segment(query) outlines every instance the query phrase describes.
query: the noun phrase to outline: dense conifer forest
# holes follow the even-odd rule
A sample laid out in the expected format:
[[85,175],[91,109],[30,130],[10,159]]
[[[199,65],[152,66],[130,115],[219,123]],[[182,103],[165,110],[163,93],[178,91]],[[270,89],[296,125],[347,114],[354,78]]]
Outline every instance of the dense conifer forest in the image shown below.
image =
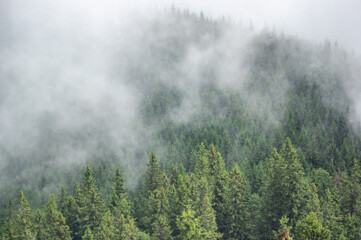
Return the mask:
[[[17,119],[20,129],[31,129],[25,140],[18,142],[8,135],[8,141],[0,147],[1,166],[0,201],[0,239],[195,239],[361,239],[361,171],[360,126],[352,91],[359,67],[355,58],[333,42],[315,43],[269,29],[255,31],[247,24],[234,23],[225,19],[211,19],[206,16],[172,8],[138,24],[138,29],[128,32],[115,33],[111,36],[114,46],[109,63],[109,87],[115,89],[122,85],[135,94],[136,102],[124,107],[121,97],[130,93],[113,91],[109,97],[93,104],[93,99],[72,99],[72,89],[64,89],[66,107],[46,108],[29,107],[31,113],[18,114],[33,121],[31,125],[20,125],[26,121]],[[15,72],[7,72],[1,68],[2,76],[12,81],[21,77]],[[63,80],[54,76],[49,85],[61,84]],[[12,97],[9,93],[0,102],[4,107]],[[131,40],[117,43],[123,33]],[[64,114],[68,114],[71,120],[64,120]],[[99,92],[104,90],[99,84]]]

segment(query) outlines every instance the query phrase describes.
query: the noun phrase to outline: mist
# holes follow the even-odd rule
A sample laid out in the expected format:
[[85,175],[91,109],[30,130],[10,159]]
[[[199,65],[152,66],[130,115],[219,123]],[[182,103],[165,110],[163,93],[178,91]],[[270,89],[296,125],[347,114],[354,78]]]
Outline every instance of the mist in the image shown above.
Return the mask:
[[[201,113],[210,118],[226,118],[227,106],[222,105],[221,98],[215,98],[214,102],[204,102],[203,89],[212,85],[215,96],[226,91],[240,98],[241,106],[250,110],[253,118],[261,119],[260,129],[268,132],[279,127],[284,119],[288,92],[294,78],[302,78],[305,72],[311,79],[313,74],[322,74],[330,70],[340,86],[338,93],[327,92],[332,87],[328,81],[318,83],[323,91],[323,102],[339,111],[349,105],[353,110],[349,120],[357,129],[361,116],[359,66],[357,57],[343,58],[347,51],[361,48],[355,41],[345,40],[346,50],[335,45],[334,41],[343,41],[343,37],[325,43],[326,38],[333,37],[334,33],[311,37],[318,29],[303,34],[303,30],[290,31],[293,25],[297,29],[303,16],[294,23],[280,24],[275,29],[259,27],[261,11],[252,20],[253,14],[236,17],[237,12],[216,12],[215,7],[221,5],[212,3],[206,8],[202,2],[193,5],[185,2],[179,3],[180,11],[157,0],[151,4],[147,2],[126,3],[122,1],[50,1],[41,0],[29,1],[12,1],[0,0],[0,183],[5,195],[16,191],[9,186],[30,187],[46,181],[39,189],[40,193],[55,191],[61,184],[73,181],[77,176],[59,180],[62,174],[75,169],[83,169],[86,163],[100,161],[122,167],[129,186],[134,186],[146,166],[147,156],[153,149],[165,164],[177,163],[176,159],[167,159],[169,151],[165,141],[158,136],[168,121],[177,126],[184,126],[198,128],[209,123],[205,120],[199,121]],[[171,104],[165,107],[168,112],[159,111],[160,119],[147,118],[147,107],[154,94],[161,95],[165,93]],[[263,60],[263,50],[271,48],[274,59],[272,66],[262,68],[256,65]],[[256,84],[269,84],[269,92],[256,92],[257,85],[250,85],[249,79],[257,79]],[[335,61],[324,63],[320,55],[322,49],[332,52]],[[280,30],[288,31],[301,37],[287,37]],[[249,19],[254,21],[256,30],[249,27]],[[279,22],[269,17],[269,25]],[[257,4],[249,8],[254,11],[260,8]],[[194,25],[199,17],[203,25]],[[153,92],[155,85],[163,91]],[[245,150],[240,146],[237,153]],[[223,19],[222,14],[231,16]],[[231,1],[224,6],[232,6]],[[200,16],[204,6],[204,15]],[[344,60],[340,66],[340,58]]]

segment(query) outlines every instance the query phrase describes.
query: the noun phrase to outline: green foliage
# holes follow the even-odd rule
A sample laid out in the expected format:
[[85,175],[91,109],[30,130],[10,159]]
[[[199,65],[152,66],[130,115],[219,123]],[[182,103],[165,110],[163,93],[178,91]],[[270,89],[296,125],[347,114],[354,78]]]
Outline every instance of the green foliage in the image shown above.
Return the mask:
[[316,213],[312,212],[310,212],[305,218],[298,222],[297,222],[295,230],[295,235],[297,239],[314,240],[326,240],[330,238],[330,232],[328,228],[327,227],[323,227],[321,222],[320,221],[317,217]]
[[161,174],[159,165],[158,160],[153,152],[152,152],[149,157],[149,161],[147,165],[148,168],[147,169],[145,175],[146,178],[145,183],[145,189],[148,197],[151,193],[151,192],[158,188],[160,183],[160,174]]
[[160,214],[157,217],[153,223],[152,226],[152,230],[153,234],[152,235],[152,239],[157,240],[172,240],[173,238],[172,234],[172,230],[168,222],[168,220],[165,216]]
[[71,238],[69,227],[70,226],[67,226],[65,222],[65,218],[63,217],[62,213],[57,210],[57,206],[56,202],[55,197],[52,193],[51,197],[48,203],[45,208],[43,216],[41,220],[41,225],[42,227],[38,234],[38,239],[52,239],[56,240],[60,239],[65,240],[70,240]]
[[280,220],[280,227],[278,231],[274,231],[274,238],[277,240],[292,240],[292,238],[290,236],[290,232],[292,228],[291,226],[288,226],[289,219],[285,216],[283,216]]
[[200,226],[199,219],[196,217],[195,212],[192,208],[190,204],[188,204],[181,214],[177,219],[177,227],[179,228],[180,232],[179,237],[180,239],[184,239],[195,240],[202,239],[202,230]]
[[[227,205],[228,209],[228,217],[227,222],[223,223],[226,225],[226,232],[225,236],[230,239],[246,239],[248,232],[252,230],[247,228],[247,224],[253,220],[248,218],[247,205],[248,205],[247,198],[247,180],[244,175],[239,169],[238,166],[232,168],[230,175],[229,193]],[[257,209],[252,209],[253,212]]]
[[115,238],[119,235],[119,231],[115,226],[114,222],[115,220],[110,211],[108,210],[103,217],[101,223],[98,228],[97,227],[96,233],[94,238],[98,240],[110,240],[117,239]]
[[14,226],[13,233],[11,234],[14,239],[25,240],[35,239],[35,236],[33,222],[33,217],[32,215],[30,206],[27,200],[24,195],[23,191],[19,190],[18,200],[19,208],[18,213],[13,222]]
[[88,165],[84,174],[82,184],[77,186],[75,197],[77,218],[77,224],[78,228],[72,229],[75,233],[75,236],[80,237],[84,235],[86,229],[89,228],[93,232],[99,225],[101,221],[104,210],[103,201],[101,195],[97,193],[97,189],[95,185],[95,181],[92,175],[92,171]]
[[291,226],[293,226],[300,216],[305,204],[306,191],[303,178],[304,174],[302,166],[299,161],[297,153],[293,147],[289,138],[287,138],[286,142],[283,146],[280,155],[275,148],[268,163],[268,171],[264,183],[262,192],[263,204],[263,210],[267,228],[266,232],[270,232],[278,229],[279,227],[278,221],[284,216],[288,216],[291,221]]
[[94,240],[94,236],[93,236],[92,232],[89,227],[88,227],[85,232],[83,236],[82,235],[82,240]]

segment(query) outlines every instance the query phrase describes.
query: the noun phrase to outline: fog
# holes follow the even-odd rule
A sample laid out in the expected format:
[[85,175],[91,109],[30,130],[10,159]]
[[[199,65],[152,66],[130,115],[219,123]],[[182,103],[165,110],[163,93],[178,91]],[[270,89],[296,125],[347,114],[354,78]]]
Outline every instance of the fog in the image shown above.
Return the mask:
[[[108,157],[113,164],[122,166],[127,179],[136,179],[146,166],[147,156],[152,149],[164,157],[168,149],[153,138],[161,128],[161,122],[144,123],[141,112],[153,85],[158,84],[179,94],[181,98],[180,103],[171,109],[170,120],[178,124],[191,123],[203,107],[199,89],[210,82],[222,90],[240,93],[256,117],[263,117],[270,127],[277,126],[282,120],[288,85],[289,72],[306,72],[314,67],[309,61],[317,56],[312,52],[319,46],[324,45],[326,39],[341,44],[349,51],[361,52],[361,36],[356,29],[361,20],[358,12],[360,5],[357,1],[319,1],[315,3],[308,1],[229,1],[173,1],[173,6],[197,15],[203,10],[206,19],[220,19],[225,16],[225,24],[207,29],[199,29],[186,20],[178,22],[167,14],[173,9],[172,4],[166,1],[94,1],[0,0],[0,181],[2,186],[36,185],[43,174],[51,169],[58,175],[84,165],[90,158],[94,161]],[[271,73],[254,68],[251,63],[258,54],[258,43],[252,40],[266,28],[276,31],[265,37],[272,39],[272,34],[279,36],[281,31],[288,35],[297,35],[301,41],[277,49],[275,59],[280,59],[285,55],[286,47],[295,47],[301,51],[288,58],[306,61],[291,63],[287,68],[272,72],[270,76],[280,84],[267,94],[247,91],[246,84],[248,75],[253,74],[262,79],[267,79]],[[355,109],[352,121],[357,123],[361,114],[358,94],[360,87],[355,63],[355,70],[342,87],[348,90]],[[56,176],[48,183],[41,191],[53,191],[58,185]],[[222,117],[224,112],[220,103],[211,103],[216,106],[220,105],[215,114]],[[325,103],[339,107],[325,96]],[[112,154],[102,153],[107,148]],[[254,25],[254,30],[250,30],[250,22]],[[289,40],[280,37],[287,45]],[[165,57],[161,56],[164,52],[170,55]]]

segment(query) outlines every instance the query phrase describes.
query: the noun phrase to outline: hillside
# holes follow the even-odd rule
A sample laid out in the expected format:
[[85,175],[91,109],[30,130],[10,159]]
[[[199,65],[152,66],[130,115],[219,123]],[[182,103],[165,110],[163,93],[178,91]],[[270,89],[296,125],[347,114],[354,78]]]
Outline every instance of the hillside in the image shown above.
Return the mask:
[[[96,239],[131,239],[271,239],[287,233],[298,239],[308,239],[305,232],[316,231],[320,239],[360,239],[360,220],[361,180],[360,121],[357,102],[359,63],[340,46],[331,42],[315,43],[269,29],[259,31],[222,19],[210,19],[203,15],[173,9],[153,16],[138,19],[128,25],[102,32],[107,38],[98,38],[80,31],[69,37],[60,34],[54,43],[39,47],[39,42],[49,40],[49,33],[36,32],[38,39],[20,38],[13,32],[4,30],[4,43],[0,51],[4,64],[0,69],[3,96],[0,100],[2,135],[0,151],[1,164],[0,171],[1,236],[6,240],[20,233],[46,240],[56,232],[60,239],[80,239],[93,234]],[[48,202],[51,193],[55,193],[59,214],[54,218],[55,197]],[[62,230],[55,230],[50,221],[61,221]],[[14,23],[13,30],[21,27],[23,23]],[[19,199],[18,207],[14,206],[15,199]]]

